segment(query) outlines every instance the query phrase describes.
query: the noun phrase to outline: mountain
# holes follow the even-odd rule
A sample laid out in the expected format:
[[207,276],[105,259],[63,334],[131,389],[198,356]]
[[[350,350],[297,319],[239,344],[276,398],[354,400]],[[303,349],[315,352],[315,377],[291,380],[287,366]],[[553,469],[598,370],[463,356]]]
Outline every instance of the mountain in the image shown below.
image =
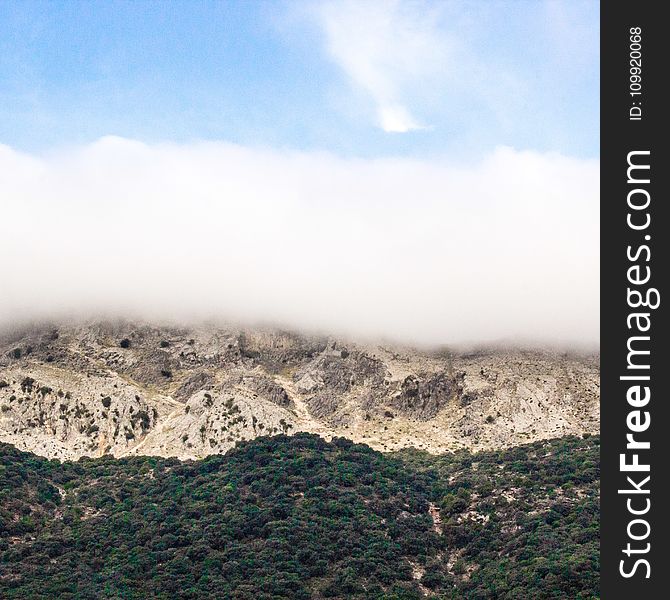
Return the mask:
[[159,326],[145,322],[99,322],[32,326],[4,332],[0,338],[0,441],[50,458],[69,459],[84,457],[145,455],[199,458],[228,451],[239,441],[269,435],[312,432],[326,439],[342,436],[385,452],[413,446],[436,454],[459,449],[494,449],[567,435],[593,434],[599,430],[599,376],[597,355],[537,349],[485,348],[468,351],[446,350],[432,351],[382,344],[365,344],[325,336],[305,335],[275,329],[205,325],[189,327]]
[[570,436],[501,450],[472,453],[468,449],[437,456],[416,449],[384,454],[340,437],[328,442],[315,435],[302,433],[293,436],[277,435],[238,443],[229,453],[194,461],[142,456],[123,458],[83,458],[76,462],[47,460],[0,443],[0,597],[8,599],[171,599],[222,598],[237,600],[410,600],[551,598],[585,600],[599,597],[599,438]]

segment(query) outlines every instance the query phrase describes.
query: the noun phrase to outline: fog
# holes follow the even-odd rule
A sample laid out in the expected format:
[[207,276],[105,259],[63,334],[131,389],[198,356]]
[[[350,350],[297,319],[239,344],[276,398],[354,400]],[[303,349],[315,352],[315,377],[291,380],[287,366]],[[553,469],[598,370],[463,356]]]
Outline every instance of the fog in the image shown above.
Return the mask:
[[458,163],[451,159],[346,159],[323,153],[253,148],[224,143],[148,144],[108,136],[92,144],[54,150],[44,155],[28,155],[0,145],[0,326],[33,318],[57,318],[63,315],[104,314],[159,319],[242,319],[349,335],[378,336],[415,343],[438,344],[527,340],[562,343],[596,344],[599,336],[599,162],[499,148],[477,163]]

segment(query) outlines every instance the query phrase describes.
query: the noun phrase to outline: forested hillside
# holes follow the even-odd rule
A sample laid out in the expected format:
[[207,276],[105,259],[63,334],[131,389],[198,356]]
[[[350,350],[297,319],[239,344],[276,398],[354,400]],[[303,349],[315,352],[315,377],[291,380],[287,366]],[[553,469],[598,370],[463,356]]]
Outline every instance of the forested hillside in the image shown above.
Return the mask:
[[190,462],[155,457],[101,458],[58,463],[0,444],[0,597],[9,599],[178,598],[227,598],[245,600],[329,598],[403,600],[426,598],[588,599],[599,597],[599,439],[567,437],[509,449],[471,454],[467,450],[438,457],[412,450],[387,455],[340,438],[329,442],[308,433],[290,437],[282,435],[241,442],[227,454]]

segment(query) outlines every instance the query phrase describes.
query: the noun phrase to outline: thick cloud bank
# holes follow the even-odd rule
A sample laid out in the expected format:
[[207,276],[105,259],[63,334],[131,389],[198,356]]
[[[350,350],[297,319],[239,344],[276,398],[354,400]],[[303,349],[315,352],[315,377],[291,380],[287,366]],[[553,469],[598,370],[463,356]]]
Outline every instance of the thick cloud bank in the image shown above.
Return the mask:
[[436,160],[385,159],[377,160],[344,159],[325,154],[254,149],[225,143],[196,143],[184,145],[149,145],[110,136],[86,146],[57,151],[45,156],[29,156],[0,145],[0,323],[63,312],[105,311],[180,318],[189,316],[258,319],[294,326],[434,343],[520,339],[597,343],[599,314],[598,163],[500,148],[474,166]]

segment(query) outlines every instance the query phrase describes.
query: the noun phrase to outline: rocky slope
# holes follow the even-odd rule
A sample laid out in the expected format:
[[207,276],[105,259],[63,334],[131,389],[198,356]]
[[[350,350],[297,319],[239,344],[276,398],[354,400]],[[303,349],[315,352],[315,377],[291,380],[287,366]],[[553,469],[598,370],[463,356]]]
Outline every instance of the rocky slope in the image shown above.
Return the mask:
[[542,350],[483,349],[475,352],[429,352],[408,348],[359,344],[343,340],[268,329],[211,326],[173,327],[123,322],[96,322],[87,324],[31,327],[4,333],[0,339],[0,440],[41,455],[63,459],[112,454],[117,457],[138,454],[195,458],[228,450],[238,440],[279,433],[312,432],[324,437],[343,436],[383,451],[412,446],[437,453],[464,447],[475,449],[497,448],[570,434],[595,433],[599,428],[599,383],[598,356]]

